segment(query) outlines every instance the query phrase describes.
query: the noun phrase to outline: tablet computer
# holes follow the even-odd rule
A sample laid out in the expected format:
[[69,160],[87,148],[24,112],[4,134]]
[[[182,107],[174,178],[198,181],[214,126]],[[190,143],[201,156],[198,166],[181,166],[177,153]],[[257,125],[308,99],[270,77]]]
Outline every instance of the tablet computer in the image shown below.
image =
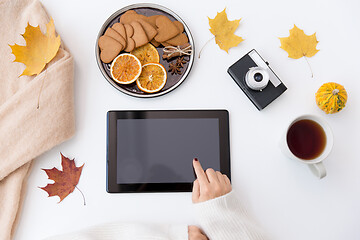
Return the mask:
[[198,158],[204,169],[212,168],[221,172],[231,178],[230,173],[229,121],[228,111],[224,110],[152,110],[150,111],[108,111],[107,116],[107,192],[112,193],[145,192],[188,192],[192,190],[192,184],[195,179],[192,163],[193,158]]

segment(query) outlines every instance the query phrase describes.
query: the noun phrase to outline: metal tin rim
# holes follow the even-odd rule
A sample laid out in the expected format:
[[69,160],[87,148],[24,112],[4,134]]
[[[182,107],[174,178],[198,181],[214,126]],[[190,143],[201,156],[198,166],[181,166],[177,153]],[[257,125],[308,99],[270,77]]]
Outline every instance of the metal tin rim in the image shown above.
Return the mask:
[[[113,87],[122,92],[131,96],[142,98],[147,98],[160,96],[165,94],[173,90],[179,86],[187,77],[192,67],[194,61],[195,49],[193,38],[189,28],[183,20],[175,13],[169,9],[163,6],[157,4],[147,3],[141,3],[137,4],[132,4],[118,10],[109,17],[102,26],[97,36],[95,48],[95,52],[97,64],[102,74],[105,78]],[[130,92],[125,90],[117,85],[107,74],[103,68],[101,63],[100,56],[98,44],[98,40],[101,36],[105,29],[108,25],[115,17],[124,12],[131,9],[136,8],[140,8],[145,7],[157,9],[161,10],[171,15],[179,21],[184,25],[184,29],[188,36],[191,47],[192,45],[193,53],[190,57],[189,61],[188,66],[181,79],[174,85],[168,89],[164,91],[152,94],[146,94],[142,95],[135,93]]]

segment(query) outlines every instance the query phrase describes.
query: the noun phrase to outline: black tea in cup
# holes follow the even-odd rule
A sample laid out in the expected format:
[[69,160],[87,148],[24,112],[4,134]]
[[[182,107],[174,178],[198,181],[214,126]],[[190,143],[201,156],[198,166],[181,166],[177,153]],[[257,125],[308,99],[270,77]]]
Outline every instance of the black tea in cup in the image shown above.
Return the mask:
[[307,119],[303,119],[296,122],[291,125],[287,132],[287,144],[291,152],[297,157],[304,160],[311,160],[316,158],[321,155],[325,148],[326,144],[326,135],[324,129],[316,122],[312,120]]

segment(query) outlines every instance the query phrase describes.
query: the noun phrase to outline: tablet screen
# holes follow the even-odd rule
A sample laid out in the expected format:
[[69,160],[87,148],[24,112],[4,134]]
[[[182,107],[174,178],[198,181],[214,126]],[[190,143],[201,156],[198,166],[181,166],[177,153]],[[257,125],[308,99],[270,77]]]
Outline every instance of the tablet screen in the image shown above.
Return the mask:
[[216,170],[220,170],[220,151],[219,118],[184,118],[158,119],[154,118],[152,119],[117,119],[117,166],[117,175],[116,180],[118,184],[149,183],[187,183],[191,182],[195,179],[192,167],[192,161],[195,157],[199,159],[205,169],[210,167]]
[[126,110],[107,112],[107,192],[112,193],[173,192],[191,192],[195,178],[192,164],[193,158],[198,158],[204,169],[212,168],[225,174],[231,179],[230,158],[229,115],[228,110]]

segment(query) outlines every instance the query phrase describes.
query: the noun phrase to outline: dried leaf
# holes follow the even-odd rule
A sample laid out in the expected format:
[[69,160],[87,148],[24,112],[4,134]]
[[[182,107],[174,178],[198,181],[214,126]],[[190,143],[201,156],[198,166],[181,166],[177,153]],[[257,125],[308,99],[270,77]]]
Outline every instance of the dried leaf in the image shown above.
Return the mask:
[[43,169],[47,174],[49,179],[53,180],[56,182],[40,188],[44,190],[49,194],[49,197],[58,195],[60,198],[60,202],[71,193],[73,192],[78,183],[84,164],[80,167],[76,167],[74,159],[72,160],[64,156],[60,152],[62,161],[62,172],[56,168],[48,169]]
[[289,31],[290,32],[290,36],[289,37],[279,38],[281,42],[281,48],[288,52],[288,56],[289,58],[298,59],[302,57],[311,57],[315,55],[319,50],[315,48],[318,42],[316,38],[316,33],[315,33],[311,35],[306,35],[303,30],[300,29],[294,25],[294,28]]
[[61,40],[59,34],[56,38],[55,27],[52,18],[46,26],[47,30],[45,36],[41,31],[39,26],[35,27],[31,26],[29,23],[25,29],[25,33],[22,35],[26,42],[26,46],[21,46],[16,44],[11,46],[12,52],[16,57],[14,61],[23,63],[26,65],[26,69],[24,71],[21,75],[26,75],[30,76],[35,74],[39,74],[44,68],[46,64],[50,62],[56,55],[60,46]]
[[227,52],[231,47],[235,47],[236,46],[241,42],[244,40],[240,37],[234,34],[235,31],[239,25],[240,19],[232,21],[228,20],[226,12],[225,13],[226,7],[222,12],[218,13],[217,14],[215,18],[213,19],[208,18],[209,20],[210,29],[211,33],[215,36],[215,40],[221,49],[226,51]]

